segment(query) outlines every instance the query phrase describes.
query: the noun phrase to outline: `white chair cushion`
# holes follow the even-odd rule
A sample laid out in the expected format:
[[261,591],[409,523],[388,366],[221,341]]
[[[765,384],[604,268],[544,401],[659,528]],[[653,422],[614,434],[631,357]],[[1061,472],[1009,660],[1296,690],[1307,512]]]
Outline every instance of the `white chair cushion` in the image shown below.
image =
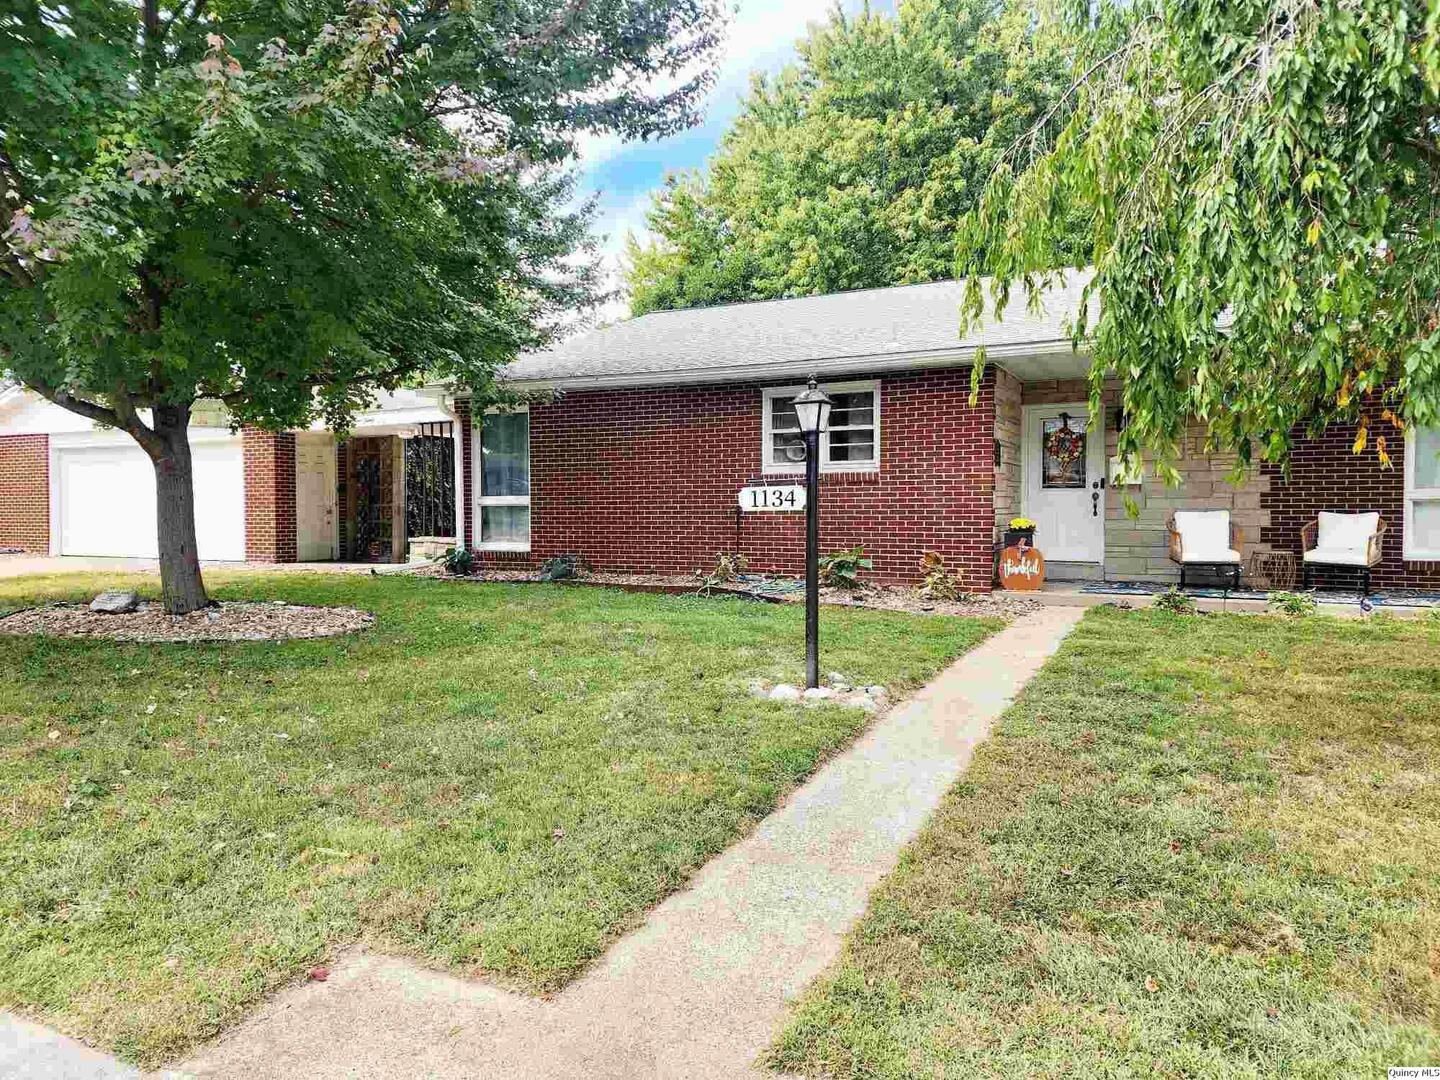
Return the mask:
[[1304,553],[1303,560],[1307,563],[1330,565],[1343,565],[1365,567],[1369,562],[1366,550],[1350,548],[1316,548]]
[[[1347,551],[1359,556],[1361,563],[1351,563],[1344,559],[1343,564],[1364,565],[1370,539],[1378,529],[1379,516],[1377,512],[1353,514],[1326,512],[1319,512],[1316,549],[1331,552],[1342,552]],[[1336,562],[1335,558],[1322,561]]]
[[1230,549],[1230,513],[1226,510],[1205,511],[1175,511],[1173,524],[1181,539],[1182,562],[1195,562],[1238,561],[1240,557]]
[[1191,551],[1188,547],[1183,552],[1182,561],[1188,564],[1195,563],[1218,564],[1239,564],[1241,560],[1240,552],[1228,548],[1217,550],[1203,550]]

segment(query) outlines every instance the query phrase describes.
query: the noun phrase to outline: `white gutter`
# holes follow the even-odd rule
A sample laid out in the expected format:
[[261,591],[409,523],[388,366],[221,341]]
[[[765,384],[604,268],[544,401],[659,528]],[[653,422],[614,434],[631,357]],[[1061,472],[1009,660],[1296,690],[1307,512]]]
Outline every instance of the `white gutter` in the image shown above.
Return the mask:
[[[546,390],[611,389],[713,383],[749,383],[806,377],[812,374],[855,374],[888,371],[970,366],[974,363],[977,346],[967,346],[953,350],[859,355],[668,370],[620,372],[592,375],[563,375],[547,378],[504,380],[506,387],[521,392]],[[1069,355],[1074,353],[1069,337],[1044,341],[984,346],[987,362],[1033,357]]]

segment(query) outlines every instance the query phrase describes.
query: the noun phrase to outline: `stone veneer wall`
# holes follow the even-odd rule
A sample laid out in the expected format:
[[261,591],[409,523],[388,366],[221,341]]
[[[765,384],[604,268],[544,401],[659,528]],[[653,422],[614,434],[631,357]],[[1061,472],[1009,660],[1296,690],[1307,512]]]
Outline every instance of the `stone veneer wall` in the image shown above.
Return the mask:
[[1022,436],[1023,430],[1022,402],[1023,388],[1019,379],[1003,368],[995,367],[995,435],[999,456],[995,469],[995,485],[994,506],[997,541],[1010,520],[1021,514],[1021,484],[1023,477]]
[[[1235,454],[1205,453],[1203,428],[1193,424],[1187,434],[1179,467],[1182,485],[1170,489],[1148,469],[1141,485],[1108,487],[1106,503],[1105,575],[1107,579],[1178,581],[1178,566],[1169,560],[1167,526],[1169,516],[1176,509],[1227,509],[1244,534],[1240,553],[1247,566],[1252,553],[1271,549],[1264,538],[1271,523],[1271,511],[1262,507],[1263,498],[1270,492],[1272,476],[1258,472],[1237,488],[1225,479],[1236,462]],[[1084,379],[1025,383],[1022,400],[1023,405],[1082,401],[1088,399],[1088,387]],[[1107,463],[1116,453],[1117,445],[1114,410],[1118,403],[1118,389],[1112,384],[1105,390]],[[1132,517],[1126,505],[1126,495],[1135,503],[1139,515]]]

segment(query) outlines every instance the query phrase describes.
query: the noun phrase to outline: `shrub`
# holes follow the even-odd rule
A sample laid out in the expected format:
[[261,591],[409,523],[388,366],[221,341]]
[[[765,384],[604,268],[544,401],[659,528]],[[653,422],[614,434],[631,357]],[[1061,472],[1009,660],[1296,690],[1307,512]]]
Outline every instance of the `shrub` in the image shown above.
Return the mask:
[[716,587],[734,582],[739,578],[748,564],[747,557],[738,552],[717,552],[714,567],[708,572],[696,569],[695,575],[700,581],[700,591],[705,592]]
[[932,600],[954,601],[968,598],[969,594],[965,591],[957,574],[952,574],[946,566],[942,555],[935,551],[924,551],[921,556],[922,583],[919,591],[921,596]]
[[1311,615],[1317,611],[1317,602],[1313,594],[1297,592],[1275,591],[1268,596],[1267,607],[1280,614],[1295,617]]
[[550,582],[577,578],[590,568],[582,556],[571,554],[563,554],[543,561],[538,576],[540,581]]
[[1197,607],[1195,599],[1182,591],[1177,587],[1172,587],[1157,596],[1153,606],[1158,609],[1178,614],[1195,614]]
[[854,591],[863,588],[865,583],[859,577],[860,571],[873,568],[873,560],[864,556],[862,544],[855,547],[823,557],[819,563],[819,576],[821,584],[829,587]]
[[474,573],[475,567],[475,557],[473,551],[467,548],[461,548],[451,547],[442,555],[436,557],[435,561],[439,563],[447,573],[457,576],[468,576]]

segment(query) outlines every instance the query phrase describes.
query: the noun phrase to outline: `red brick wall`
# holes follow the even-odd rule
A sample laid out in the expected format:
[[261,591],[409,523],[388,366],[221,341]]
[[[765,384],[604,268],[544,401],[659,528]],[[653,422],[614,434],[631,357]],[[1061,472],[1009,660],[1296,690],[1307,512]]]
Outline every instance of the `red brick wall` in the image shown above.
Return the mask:
[[242,433],[244,466],[246,538],[245,549],[247,560],[270,562],[295,562],[297,558],[295,434],[289,433],[275,434],[245,427]]
[[[1270,525],[1262,530],[1261,539],[1278,550],[1301,552],[1300,528],[1323,510],[1345,512],[1378,511],[1388,524],[1382,547],[1383,561],[1374,571],[1373,584],[1378,587],[1440,588],[1440,564],[1409,562],[1403,558],[1404,437],[1378,416],[1382,406],[1376,405],[1370,411],[1371,445],[1358,456],[1351,451],[1357,434],[1355,425],[1331,426],[1320,439],[1298,439],[1292,453],[1288,480],[1277,466],[1261,467],[1272,479],[1271,490],[1261,495],[1261,509],[1270,511]],[[1349,587],[1358,582],[1354,571],[1320,570],[1317,584]],[[1374,437],[1384,433],[1393,465],[1387,469],[1379,463],[1373,447]]]
[[49,520],[48,435],[0,435],[0,547],[16,547],[43,554],[49,554]]
[[463,506],[456,509],[463,511],[463,537],[460,545],[466,549],[473,547],[475,507],[474,500],[475,493],[473,483],[473,448],[471,412],[471,404],[467,399],[455,402],[454,412],[458,425],[460,436],[461,472],[461,494],[456,497],[463,500]]
[[[762,481],[762,397],[760,385],[570,392],[556,402],[531,405],[531,563],[564,553],[581,554],[599,569],[683,574],[713,564],[717,552],[739,550],[755,572],[803,572],[804,520],[803,513],[737,513],[738,489]],[[821,554],[861,544],[876,562],[871,581],[914,581],[922,550],[939,550],[972,590],[990,590],[993,570],[994,413],[993,374],[987,378],[976,407],[969,406],[969,368],[881,375],[881,466],[877,473],[827,473],[821,479]],[[481,560],[511,561],[485,553]],[[466,490],[473,495],[466,461]]]

